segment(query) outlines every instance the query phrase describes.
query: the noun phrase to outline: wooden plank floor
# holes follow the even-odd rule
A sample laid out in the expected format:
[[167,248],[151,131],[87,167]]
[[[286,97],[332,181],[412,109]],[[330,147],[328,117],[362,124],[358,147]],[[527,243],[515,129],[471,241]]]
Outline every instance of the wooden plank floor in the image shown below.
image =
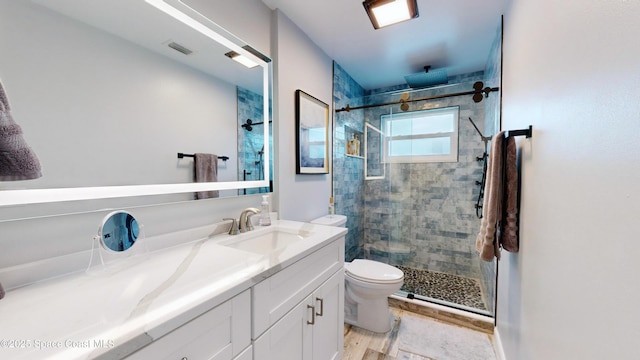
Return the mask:
[[343,360],[396,360],[397,348],[393,349],[396,342],[400,323],[403,311],[397,308],[390,308],[394,317],[394,321],[391,332],[380,334],[365,330],[345,324],[345,332]]
[[[431,358],[399,349],[399,340],[398,336],[401,322],[404,315],[409,315],[414,318],[419,317],[425,319],[425,321],[434,321],[433,318],[422,315],[395,307],[390,307],[394,319],[392,330],[385,334],[379,334],[345,324],[344,339],[344,347],[343,360],[448,360],[441,358]],[[490,337],[492,336],[484,332],[474,331],[475,333]],[[442,323],[448,326],[459,328],[458,326],[452,324]],[[474,330],[467,329],[469,332]]]

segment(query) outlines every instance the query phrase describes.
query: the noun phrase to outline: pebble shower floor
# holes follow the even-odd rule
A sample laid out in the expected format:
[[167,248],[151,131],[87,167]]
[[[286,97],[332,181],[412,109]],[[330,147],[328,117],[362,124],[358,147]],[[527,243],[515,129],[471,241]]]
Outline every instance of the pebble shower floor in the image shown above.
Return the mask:
[[478,280],[455,275],[401,266],[395,266],[404,272],[404,284],[401,290],[413,294],[461,305],[479,310],[486,311],[487,308],[483,300],[482,291]]

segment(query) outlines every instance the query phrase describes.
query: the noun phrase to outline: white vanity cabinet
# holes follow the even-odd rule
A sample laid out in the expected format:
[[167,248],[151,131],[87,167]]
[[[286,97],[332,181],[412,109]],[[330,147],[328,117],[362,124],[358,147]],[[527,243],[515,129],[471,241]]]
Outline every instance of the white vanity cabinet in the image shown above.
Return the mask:
[[344,321],[344,272],[341,270],[336,273],[311,295],[314,303],[316,316],[315,321],[311,328],[313,334],[312,355],[314,360],[341,360],[343,349]]
[[254,360],[339,360],[343,350],[344,257],[344,237],[342,237],[270,277],[255,286],[253,290],[253,310]]
[[155,341],[151,344],[128,356],[125,360],[146,360],[150,359],[183,360],[251,360],[252,351],[251,344],[250,290],[249,289],[216,307]]
[[[159,249],[142,257],[111,264],[108,269],[99,268],[14,289],[8,292],[0,306],[0,339],[42,339],[39,345],[32,343],[31,348],[0,348],[0,359],[40,360],[44,358],[76,360],[97,359],[158,360],[339,360],[343,352],[344,312],[344,245],[347,229],[283,220],[274,220],[271,225],[238,235],[227,234]],[[194,232],[173,234],[174,238],[195,238],[194,234],[211,233],[199,230]]]

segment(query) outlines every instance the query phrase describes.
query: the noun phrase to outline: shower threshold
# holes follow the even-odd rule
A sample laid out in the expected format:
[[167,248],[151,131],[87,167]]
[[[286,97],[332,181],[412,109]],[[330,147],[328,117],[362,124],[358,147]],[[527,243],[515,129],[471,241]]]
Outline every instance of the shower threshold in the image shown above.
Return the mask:
[[466,306],[465,305],[434,298],[427,297],[411,293],[407,293],[406,291],[401,290],[393,294],[399,298],[412,300],[416,300],[421,302],[430,304],[434,304],[458,310],[465,312],[488,317],[492,317],[492,315],[489,311],[472,307]]
[[472,311],[461,310],[459,306],[453,307],[434,302],[407,298],[406,294],[394,293],[389,298],[389,306],[395,308],[435,319],[444,322],[490,334],[494,334],[495,319],[488,315],[482,314]]

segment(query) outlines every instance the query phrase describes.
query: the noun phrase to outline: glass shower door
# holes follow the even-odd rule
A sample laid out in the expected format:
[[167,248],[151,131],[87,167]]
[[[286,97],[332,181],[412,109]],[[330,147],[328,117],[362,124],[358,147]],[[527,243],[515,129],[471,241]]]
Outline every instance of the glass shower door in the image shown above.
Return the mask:
[[401,290],[402,295],[485,314],[490,313],[482,293],[480,262],[474,248],[474,240],[480,221],[475,215],[476,177],[481,178],[482,165],[474,157],[483,151],[466,124],[460,121],[460,106],[444,102],[439,106],[430,108],[420,102],[408,111],[402,111],[398,105],[371,109],[365,117],[372,123],[367,125],[381,128],[384,135],[382,163],[385,178],[365,180],[364,250],[366,258],[384,262],[402,269],[405,274],[405,283]]

